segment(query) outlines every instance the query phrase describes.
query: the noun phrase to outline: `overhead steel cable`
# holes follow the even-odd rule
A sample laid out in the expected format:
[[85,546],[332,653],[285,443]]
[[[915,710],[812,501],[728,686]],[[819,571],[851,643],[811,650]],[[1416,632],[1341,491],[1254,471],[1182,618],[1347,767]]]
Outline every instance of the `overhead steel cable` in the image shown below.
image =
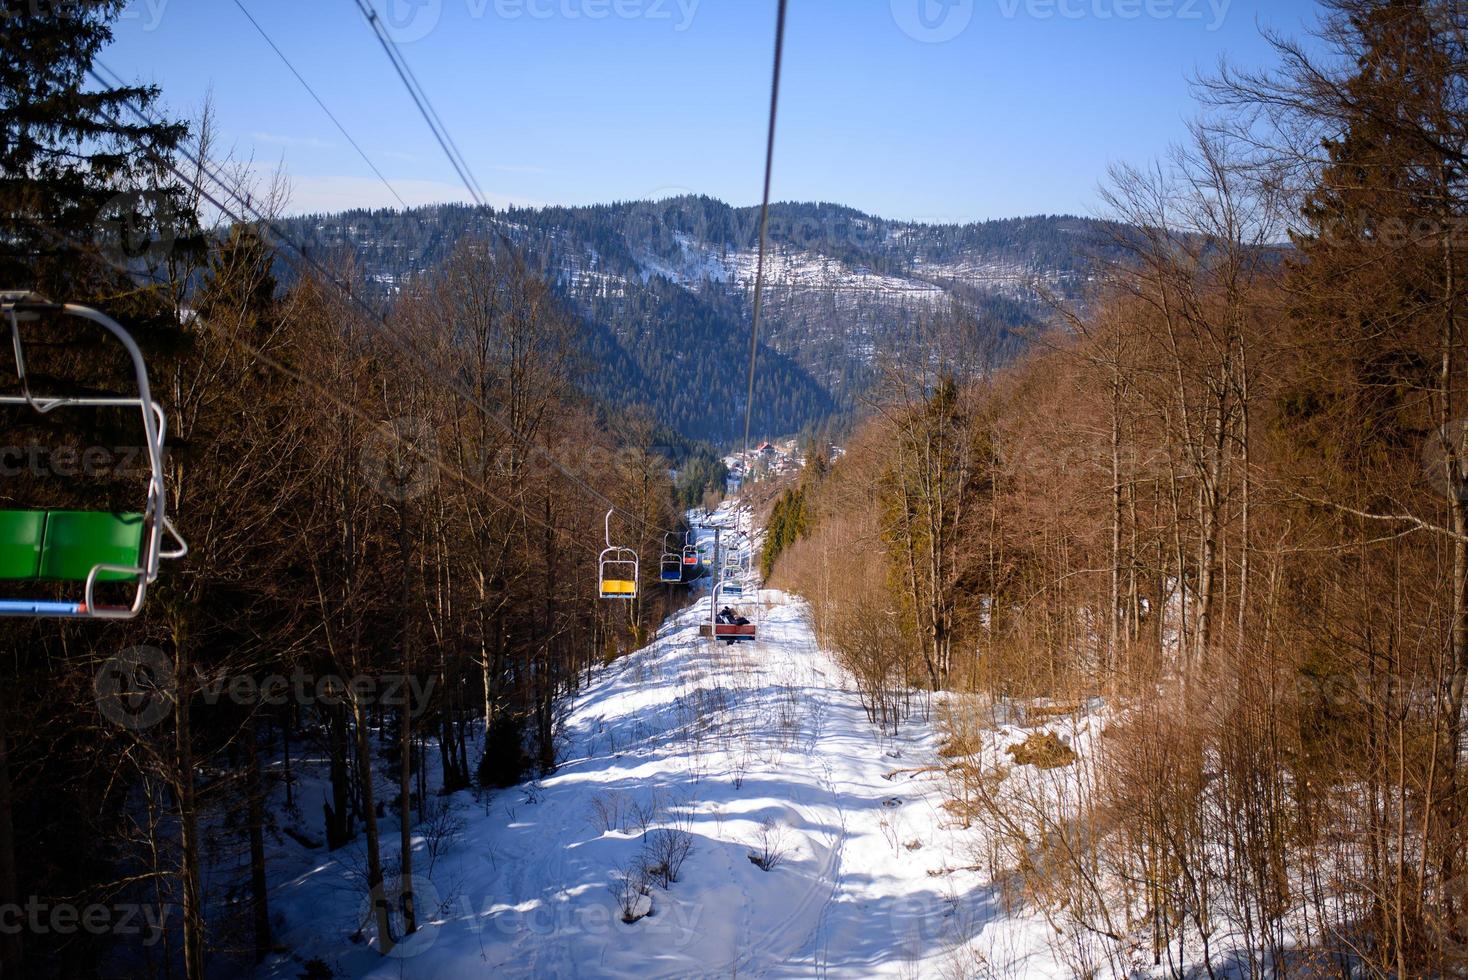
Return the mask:
[[331,121],[364,162],[405,210],[410,207],[407,203],[370,158],[345,127],[256,19],[245,7],[241,0],[233,0],[236,6],[258,33]]
[[[241,208],[238,212],[203,187],[199,179],[187,173],[168,157],[149,151],[157,164],[194,189],[224,216],[239,224],[257,223],[264,227],[295,255],[282,251],[280,255],[300,273],[302,265],[308,266],[322,281],[329,283],[373,323],[382,327],[382,331],[398,350],[420,367],[428,378],[443,383],[497,426],[511,439],[535,455],[573,484],[632,524],[657,534],[678,533],[654,524],[623,508],[567,468],[547,450],[506,422],[455,378],[435,371],[424,360],[414,345],[398,335],[386,314],[374,309],[348,285],[341,283],[300,244],[288,235],[277,222],[259,210],[250,199],[233,188],[230,183],[211,168],[208,161],[181,146],[177,151]],[[99,60],[87,72],[97,83],[115,93],[121,84],[120,77]],[[147,125],[157,125],[158,121],[131,101],[125,103],[132,115]],[[113,76],[115,85],[98,74],[98,68]]]
[[743,446],[744,456],[748,457],[754,397],[759,337],[763,310],[763,290],[769,231],[769,216],[785,33],[788,0],[779,0],[778,6],[764,177],[749,363],[748,384]]
[[448,129],[434,108],[431,100],[417,79],[398,46],[387,32],[377,12],[368,0],[354,0],[363,15],[407,91],[442,149],[477,204],[483,207],[487,206],[482,190]]

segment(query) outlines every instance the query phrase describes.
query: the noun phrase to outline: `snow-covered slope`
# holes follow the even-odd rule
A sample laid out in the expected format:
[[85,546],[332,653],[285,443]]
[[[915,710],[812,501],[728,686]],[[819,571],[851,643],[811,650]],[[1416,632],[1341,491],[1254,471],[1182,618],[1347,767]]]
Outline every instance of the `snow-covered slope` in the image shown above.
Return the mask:
[[[760,628],[757,644],[716,645],[698,635],[711,613],[707,594],[667,623],[648,647],[606,668],[576,699],[560,737],[558,770],[539,780],[501,792],[460,792],[414,830],[414,891],[421,929],[383,957],[370,918],[358,847],[329,854],[281,836],[269,857],[277,937],[290,952],[264,964],[260,976],[292,979],[305,972],[351,978],[566,977],[656,977],[969,975],[974,962],[1002,963],[1012,976],[1066,976],[1051,958],[1042,921],[1001,913],[997,893],[974,865],[975,830],[961,828],[943,807],[945,783],[936,730],[920,709],[890,737],[872,726],[851,677],[816,642],[807,605],[797,597],[764,589],[738,608]],[[713,546],[713,524],[736,557],[759,544],[745,533],[749,516],[727,509],[695,516],[701,545]],[[628,889],[621,883],[641,876],[658,842],[682,839],[692,846],[674,881]],[[319,813],[324,781],[307,766],[296,791],[301,812]],[[391,815],[381,821],[384,865],[398,866],[397,826]],[[395,897],[402,887],[394,872],[385,891]]]
[[[416,891],[429,923],[385,959],[358,933],[366,906],[351,854],[292,853],[271,858],[297,867],[273,888],[272,903],[285,925],[281,937],[296,955],[266,964],[266,976],[296,977],[305,961],[318,958],[342,977],[445,978],[476,975],[532,977],[846,976],[910,975],[919,964],[940,969],[955,944],[993,929],[1003,930],[1007,949],[1044,948],[1033,923],[1000,919],[989,887],[975,872],[960,870],[969,834],[949,825],[935,773],[921,771],[936,762],[936,737],[928,724],[910,722],[896,738],[879,738],[846,674],[816,645],[804,603],[767,590],[745,610],[760,624],[762,642],[742,647],[714,646],[698,637],[698,625],[708,616],[707,597],[667,624],[652,645],[608,669],[579,699],[566,726],[561,768],[544,779],[513,790],[455,800],[461,824],[430,862],[428,833],[415,839]],[[651,915],[624,925],[610,887],[643,853],[646,830],[682,826],[693,845],[676,883],[650,889]],[[782,860],[767,872],[749,859],[766,838],[779,838]],[[391,863],[396,834],[384,825],[385,858]]]

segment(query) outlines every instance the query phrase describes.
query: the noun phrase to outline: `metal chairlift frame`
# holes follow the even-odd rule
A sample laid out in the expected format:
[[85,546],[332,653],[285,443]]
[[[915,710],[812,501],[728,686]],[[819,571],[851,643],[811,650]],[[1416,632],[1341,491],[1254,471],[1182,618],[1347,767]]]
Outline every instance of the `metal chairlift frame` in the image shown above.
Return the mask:
[[683,582],[684,578],[682,556],[681,551],[675,550],[676,546],[670,544],[668,539],[675,536],[675,532],[668,532],[665,536],[663,553],[660,560],[660,580],[666,584],[677,584]]
[[[83,600],[40,600],[0,598],[0,617],[118,620],[133,619],[142,612],[149,586],[157,579],[161,560],[175,560],[186,556],[189,547],[168,517],[163,468],[163,450],[167,427],[166,414],[152,396],[145,361],[132,336],[113,319],[95,309],[75,304],[57,304],[25,291],[0,291],[0,307],[9,328],[20,395],[0,395],[0,405],[27,406],[43,415],[62,408],[138,408],[144,430],[149,467],[149,478],[136,564],[95,564],[85,578]],[[138,395],[76,396],[37,394],[31,391],[20,324],[34,322],[51,313],[76,317],[101,326],[121,344],[131,361]],[[96,583],[103,576],[109,581],[135,580],[133,598],[127,606],[101,606],[94,598]],[[166,551],[162,543],[165,531],[175,544]],[[46,512],[47,522],[62,512]],[[67,513],[68,518],[83,516]]]
[[[607,512],[605,520],[605,535],[606,549],[602,551],[599,560],[599,585],[600,599],[635,600],[638,596],[640,585],[640,561],[638,553],[633,549],[613,545],[610,536],[610,521],[615,512],[615,507]],[[631,570],[632,578],[609,578],[609,571],[614,569]]]
[[742,559],[734,552],[729,553],[720,572],[720,582],[724,584],[727,590],[735,598],[743,598],[744,588],[745,569]]
[[718,616],[721,603],[721,598],[727,584],[724,579],[720,579],[713,588],[710,603],[710,622],[701,626],[700,633],[703,637],[730,643],[745,642],[755,642],[758,638],[758,629],[756,624],[752,623],[744,626],[732,625],[718,622]]

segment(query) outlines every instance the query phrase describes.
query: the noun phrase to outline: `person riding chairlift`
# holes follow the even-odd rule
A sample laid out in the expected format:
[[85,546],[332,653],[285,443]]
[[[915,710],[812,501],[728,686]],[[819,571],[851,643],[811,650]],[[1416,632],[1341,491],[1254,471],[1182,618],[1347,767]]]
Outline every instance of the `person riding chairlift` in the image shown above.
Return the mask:
[[717,621],[727,625],[744,626],[749,625],[749,619],[738,616],[730,607],[726,607],[718,614]]

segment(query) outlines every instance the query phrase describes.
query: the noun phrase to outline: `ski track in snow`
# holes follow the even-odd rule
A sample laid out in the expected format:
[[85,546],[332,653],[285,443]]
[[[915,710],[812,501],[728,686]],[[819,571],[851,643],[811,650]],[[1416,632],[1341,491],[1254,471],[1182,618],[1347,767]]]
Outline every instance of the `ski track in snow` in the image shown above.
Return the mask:
[[[343,857],[288,846],[273,856],[272,906],[296,955],[267,961],[260,976],[296,977],[303,961],[320,956],[339,976],[369,978],[534,977],[867,977],[930,972],[953,946],[1000,922],[988,883],[969,870],[973,833],[953,827],[941,809],[943,784],[937,773],[895,775],[936,763],[937,739],[931,725],[916,718],[890,739],[871,726],[849,675],[818,647],[803,601],[767,590],[759,601],[760,643],[715,647],[697,635],[709,612],[707,596],[664,625],[651,645],[602,671],[577,697],[564,729],[558,770],[535,783],[473,799],[467,791],[456,796],[465,827],[428,876],[440,900],[417,935],[387,959],[358,938],[361,895],[343,878]],[[641,853],[639,829],[604,831],[594,818],[597,802],[648,805],[657,800],[692,813],[693,849],[676,884],[652,891],[654,914],[629,926],[618,920],[609,886],[615,871]],[[785,861],[767,873],[748,859],[765,818],[778,820],[791,844]],[[299,789],[305,814],[317,813],[324,780],[307,778]],[[396,861],[397,833],[392,818],[381,821],[384,861]],[[427,875],[426,844],[415,841],[415,869]]]

